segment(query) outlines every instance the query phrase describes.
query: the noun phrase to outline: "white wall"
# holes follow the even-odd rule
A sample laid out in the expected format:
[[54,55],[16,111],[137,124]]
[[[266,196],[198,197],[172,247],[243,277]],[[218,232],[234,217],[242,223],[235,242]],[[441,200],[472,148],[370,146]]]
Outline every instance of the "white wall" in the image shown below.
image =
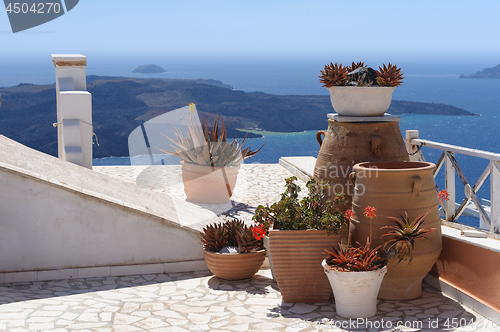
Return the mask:
[[203,253],[198,231],[206,224],[214,221],[216,217],[212,212],[202,209],[197,210],[189,209],[186,203],[161,193],[149,191],[107,176],[35,151],[0,135],[0,272],[30,271],[65,268],[143,264],[203,260]]

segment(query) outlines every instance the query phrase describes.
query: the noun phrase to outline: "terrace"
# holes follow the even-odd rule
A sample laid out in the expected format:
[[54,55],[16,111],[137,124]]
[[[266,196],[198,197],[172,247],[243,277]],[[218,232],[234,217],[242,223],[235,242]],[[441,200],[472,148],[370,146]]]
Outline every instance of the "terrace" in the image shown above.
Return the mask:
[[[200,204],[185,200],[179,166],[116,166],[85,168],[30,149],[0,135],[0,182],[3,189],[0,207],[3,211],[0,282],[0,330],[15,331],[191,331],[210,330],[243,331],[384,330],[420,330],[485,331],[500,330],[500,286],[499,282],[500,256],[498,201],[498,155],[418,139],[418,132],[407,132],[407,151],[421,160],[420,146],[444,150],[444,156],[436,164],[445,166],[447,190],[452,194],[442,222],[443,251],[435,267],[425,279],[422,298],[408,301],[379,301],[377,315],[365,321],[349,321],[336,316],[334,302],[310,304],[283,303],[278,288],[266,266],[253,279],[235,282],[221,280],[211,275],[203,259],[198,233],[203,226],[223,216],[237,217],[249,222],[257,205],[278,201],[286,177],[298,175],[302,187],[313,172],[315,157],[283,157],[278,164],[246,164],[242,166],[231,202],[221,204]],[[471,186],[455,160],[454,153],[466,153],[491,161],[475,185]],[[479,214],[488,230],[484,231],[459,224],[462,213]],[[475,195],[489,174],[491,182],[490,204],[486,206]],[[466,191],[466,200],[456,208],[454,170],[458,173]],[[77,162],[83,160],[81,146],[79,154],[68,154]],[[85,93],[77,93],[76,98],[88,99]]]

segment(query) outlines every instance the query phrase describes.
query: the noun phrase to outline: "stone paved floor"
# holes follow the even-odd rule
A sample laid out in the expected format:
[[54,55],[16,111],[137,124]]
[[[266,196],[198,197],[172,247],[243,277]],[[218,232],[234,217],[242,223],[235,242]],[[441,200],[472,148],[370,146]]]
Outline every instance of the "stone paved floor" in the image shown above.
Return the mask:
[[[500,331],[500,328],[441,294],[433,288],[425,284],[422,297],[416,300],[400,302],[379,300],[377,315],[362,322],[350,321],[335,315],[335,304],[283,304],[276,284],[271,278],[269,270],[262,270],[252,280],[234,282],[220,280],[206,272],[157,274],[117,277],[78,279],[60,281],[7,284],[0,286],[0,330],[13,332],[32,331],[54,331],[61,332],[80,331],[115,332],[124,331],[176,332],[199,331],[351,331]],[[462,327],[448,329],[447,324],[460,323]]]
[[[284,191],[285,179],[294,175],[279,164],[245,164],[240,168],[236,185],[230,201],[222,204],[206,204],[187,201],[182,181],[180,165],[150,166],[94,166],[93,170],[130,183],[134,183],[145,189],[166,193],[175,197],[185,200],[189,203],[208,209],[219,215],[226,215],[240,218],[250,223],[255,208],[259,205],[271,204],[279,200],[280,194]],[[302,195],[306,192],[305,183],[299,180],[297,182],[303,188]]]
[[[389,301],[379,300],[377,316],[371,318],[366,322],[369,326],[343,319],[335,314],[335,304],[292,304],[282,303],[280,293],[268,270],[263,269],[251,280],[235,282],[223,281],[207,272],[178,273],[64,280],[60,281],[19,283],[0,285],[0,331],[18,332],[25,331],[55,331],[59,332],[86,331],[108,332],[115,331],[170,331],[175,332],[198,331],[424,331],[500,331],[499,327],[465,307],[446,297],[425,283],[422,297],[412,301]],[[240,172],[232,201],[226,204],[196,204],[210,209],[218,214],[229,214],[250,221],[254,209],[257,205],[275,202],[283,190],[284,178],[293,175],[278,164],[256,165],[243,165]],[[178,166],[118,167],[94,167],[95,170],[141,186],[147,189],[160,191],[185,199]],[[458,324],[459,328],[453,328],[453,324]]]

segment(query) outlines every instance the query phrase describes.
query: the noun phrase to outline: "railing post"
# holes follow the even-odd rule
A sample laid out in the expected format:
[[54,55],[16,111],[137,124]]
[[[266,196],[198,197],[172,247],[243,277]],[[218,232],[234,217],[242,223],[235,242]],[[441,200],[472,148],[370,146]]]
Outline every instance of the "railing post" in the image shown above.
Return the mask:
[[490,188],[491,192],[490,191],[491,211],[490,217],[491,223],[490,228],[490,232],[500,233],[500,201],[499,203],[500,197],[500,162],[491,160],[491,164],[490,183],[491,184]]
[[407,151],[409,155],[409,160],[412,161],[419,161],[419,156],[417,152],[417,147],[411,144],[411,140],[414,139],[418,139],[419,137],[419,131],[417,130],[406,130],[406,138],[405,142]]
[[448,198],[450,199],[447,201],[445,201],[445,213],[447,221],[453,221],[455,214],[455,203],[456,199],[455,194],[455,170],[451,161],[448,154],[454,155],[452,152],[446,152],[445,163],[445,188],[449,195]]

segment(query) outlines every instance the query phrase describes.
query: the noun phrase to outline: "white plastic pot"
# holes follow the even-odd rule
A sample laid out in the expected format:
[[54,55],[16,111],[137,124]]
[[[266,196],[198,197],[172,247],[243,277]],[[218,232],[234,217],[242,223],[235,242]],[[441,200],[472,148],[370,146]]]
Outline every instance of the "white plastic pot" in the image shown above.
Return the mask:
[[334,295],[337,315],[346,318],[368,318],[376,315],[377,309],[377,297],[383,278],[387,271],[387,267],[372,271],[350,272],[332,270],[327,265],[326,260],[323,260],[322,265],[331,285]]
[[327,89],[330,93],[331,102],[334,109],[340,116],[366,117],[373,116],[383,116],[390,106],[393,92],[396,87],[382,87],[378,86],[366,87],[340,86],[334,86]]
[[273,280],[276,281],[272,259],[269,242],[269,238],[268,236],[264,236],[263,239],[263,245],[266,250],[269,264]]

